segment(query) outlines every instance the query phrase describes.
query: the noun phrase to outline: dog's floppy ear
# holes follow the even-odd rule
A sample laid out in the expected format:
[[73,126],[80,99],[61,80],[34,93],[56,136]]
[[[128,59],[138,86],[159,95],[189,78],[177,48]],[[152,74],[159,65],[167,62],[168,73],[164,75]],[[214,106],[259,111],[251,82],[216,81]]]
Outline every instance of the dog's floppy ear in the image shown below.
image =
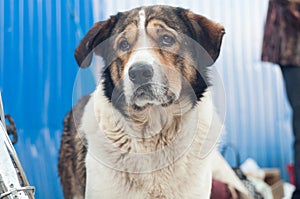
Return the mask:
[[112,28],[113,28],[116,22],[117,21],[115,16],[112,16],[111,18],[105,21],[101,21],[94,24],[93,26],[84,37],[81,41],[77,48],[75,50],[74,55],[78,65],[82,68],[86,68],[87,67],[91,64],[92,58],[93,53],[92,52],[95,47],[99,44],[105,40],[110,36]]
[[192,30],[192,35],[193,39],[197,41],[207,52],[210,56],[213,62],[218,58],[222,41],[223,36],[225,32],[225,31],[224,27],[220,24],[212,21],[203,16],[195,14],[188,10],[183,10],[182,9],[181,14],[186,21],[189,25]]

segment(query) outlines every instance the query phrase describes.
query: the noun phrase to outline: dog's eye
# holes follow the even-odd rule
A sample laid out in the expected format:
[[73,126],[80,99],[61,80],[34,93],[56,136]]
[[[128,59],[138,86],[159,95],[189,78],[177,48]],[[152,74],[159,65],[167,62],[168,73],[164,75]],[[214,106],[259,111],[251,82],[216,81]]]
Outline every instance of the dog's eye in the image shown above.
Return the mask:
[[175,38],[169,35],[165,34],[163,35],[159,38],[159,41],[160,45],[169,47],[173,45],[175,42]]
[[126,40],[124,40],[120,42],[119,45],[119,49],[123,51],[128,51],[130,48],[131,47],[128,41]]

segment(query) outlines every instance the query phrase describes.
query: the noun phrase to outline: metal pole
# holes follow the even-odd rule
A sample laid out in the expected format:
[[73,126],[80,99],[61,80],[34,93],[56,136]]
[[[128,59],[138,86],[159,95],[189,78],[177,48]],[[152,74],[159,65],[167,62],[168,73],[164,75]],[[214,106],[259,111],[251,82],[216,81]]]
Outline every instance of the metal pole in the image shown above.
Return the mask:
[[7,133],[5,125],[5,117],[3,109],[3,105],[1,96],[0,92],[0,120],[1,118],[0,127],[0,199],[5,199],[3,198],[12,199],[34,199],[34,195],[35,187],[30,186],[16,152]]
[[0,116],[1,122],[2,122],[5,129],[6,129],[6,123],[5,118],[3,105],[2,100],[1,91],[0,94]]

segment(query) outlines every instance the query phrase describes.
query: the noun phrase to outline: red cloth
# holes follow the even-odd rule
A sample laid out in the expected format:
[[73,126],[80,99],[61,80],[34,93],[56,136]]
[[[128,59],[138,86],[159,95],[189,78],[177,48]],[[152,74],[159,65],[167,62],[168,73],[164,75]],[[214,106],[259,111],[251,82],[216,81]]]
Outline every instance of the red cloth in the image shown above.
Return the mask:
[[211,197],[209,198],[214,199],[232,199],[232,196],[230,191],[227,185],[227,184],[224,183],[220,181],[216,180],[213,179],[212,184]]
[[294,185],[295,185],[295,181],[294,168],[293,164],[288,164],[287,166],[287,170],[289,175],[290,183]]

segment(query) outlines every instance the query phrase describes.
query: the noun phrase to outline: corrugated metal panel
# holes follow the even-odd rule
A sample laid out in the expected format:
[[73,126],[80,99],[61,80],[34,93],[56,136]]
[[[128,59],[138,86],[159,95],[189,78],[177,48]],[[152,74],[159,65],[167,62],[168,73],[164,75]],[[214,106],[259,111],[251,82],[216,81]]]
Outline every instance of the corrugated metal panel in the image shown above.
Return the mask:
[[32,185],[36,186],[36,198],[62,198],[61,190],[57,172],[57,159],[63,118],[72,105],[72,90],[75,77],[78,68],[73,57],[73,51],[79,40],[92,24],[93,20],[91,2],[85,2],[77,0],[57,0],[53,1],[37,0],[27,0],[23,1],[13,0],[0,1],[0,89],[3,96],[5,111],[14,117],[20,138],[16,148],[29,180]]
[[123,1],[111,0],[93,1],[67,0],[59,1],[27,0],[23,1],[9,0],[0,2],[0,88],[2,92],[6,112],[11,114],[15,118],[20,136],[20,140],[16,147],[30,182],[37,187],[36,198],[63,198],[56,172],[58,151],[62,125],[61,122],[65,114],[71,106],[72,100],[72,89],[77,68],[73,58],[73,51],[80,38],[91,26],[93,21],[102,20],[119,11],[123,11],[140,5],[159,4],[167,4],[189,8],[193,11],[207,16],[223,24],[226,29],[221,55],[216,65],[223,79],[226,96],[226,129],[224,140],[232,142],[238,146],[243,159],[251,156],[262,166],[280,167],[283,173],[286,162],[291,162],[291,142],[290,111],[286,99],[280,71],[276,66],[259,62],[263,26],[267,5],[267,0],[247,0],[243,1],[237,0],[226,1],[218,0],[205,1],[155,0],[150,1],[133,0]]
[[[224,37],[221,55],[215,65],[216,65],[223,79],[226,97],[226,119],[225,123],[226,127],[223,142],[232,142],[238,147],[243,161],[249,157],[254,158],[261,167],[279,167],[285,179],[287,179],[287,175],[285,169],[285,165],[291,162],[292,135],[290,124],[290,110],[286,98],[281,75],[279,68],[274,65],[260,62],[260,58],[263,30],[264,23],[267,9],[268,1],[254,0],[248,0],[242,1],[238,0],[224,1],[220,0],[202,1],[184,1],[154,0],[150,1],[130,0],[121,2],[116,0],[105,0],[104,18],[108,18],[111,15],[119,11],[127,10],[141,5],[166,4],[188,8],[197,13],[202,14],[224,25],[226,32]],[[102,6],[97,8],[97,0],[94,0],[94,10],[101,9]],[[95,12],[94,16],[95,20],[103,20],[102,15],[100,18]],[[227,157],[230,163],[235,164],[231,157]]]

